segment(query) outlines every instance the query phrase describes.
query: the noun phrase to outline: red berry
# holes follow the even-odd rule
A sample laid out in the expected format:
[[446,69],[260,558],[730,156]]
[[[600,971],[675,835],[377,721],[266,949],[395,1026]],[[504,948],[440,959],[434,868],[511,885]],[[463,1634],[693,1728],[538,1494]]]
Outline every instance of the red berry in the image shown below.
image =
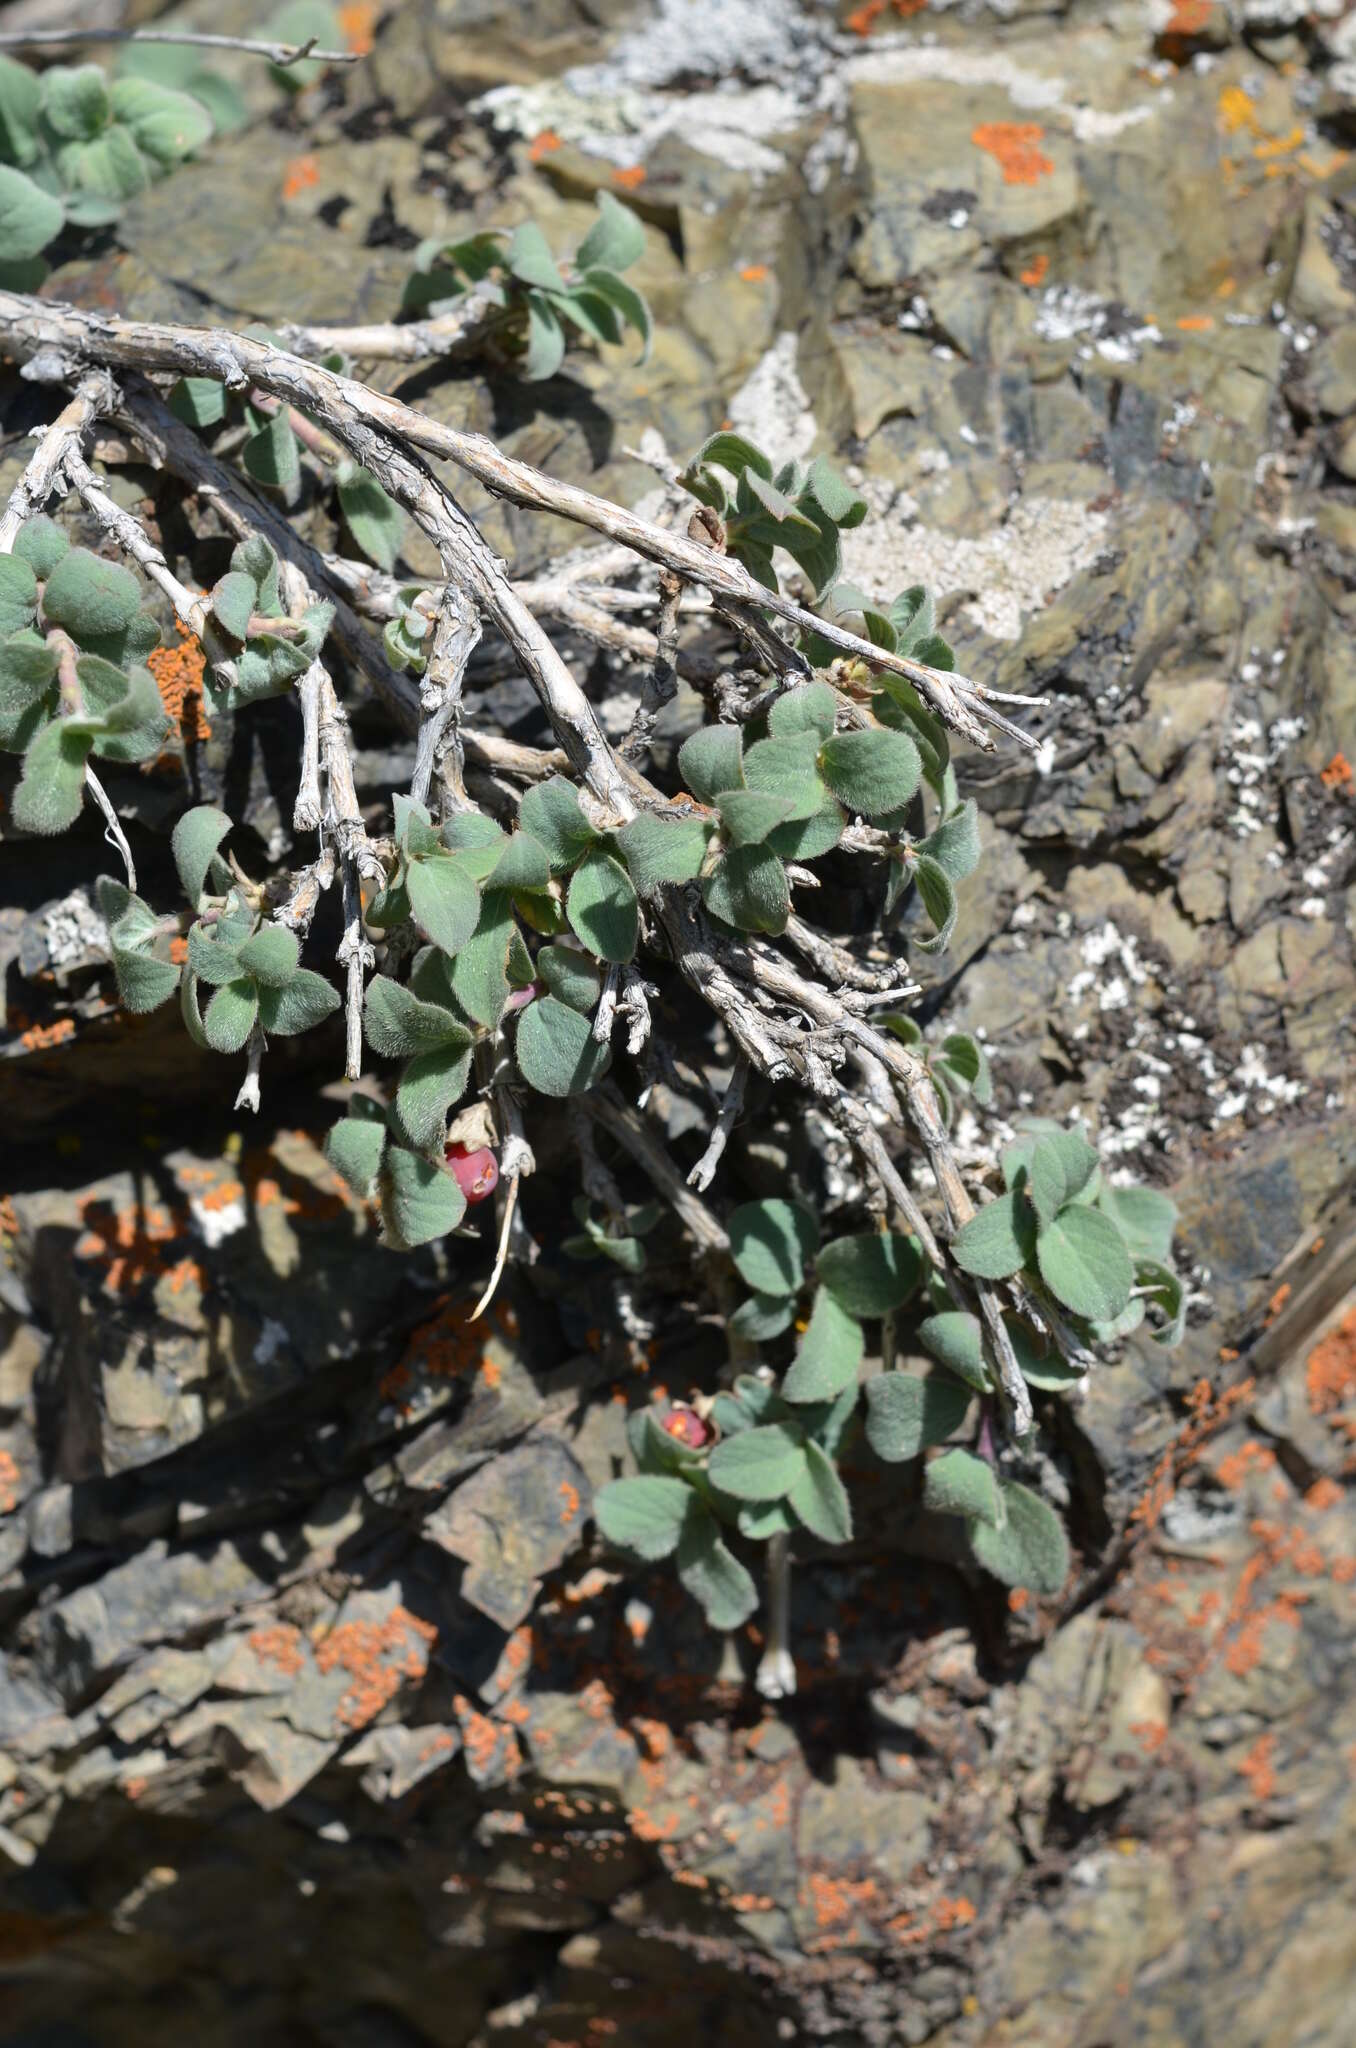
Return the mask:
[[702,1449],[710,1441],[712,1433],[700,1416],[692,1409],[676,1405],[664,1419],[661,1426],[666,1432],[689,1448],[696,1450]]
[[445,1158],[468,1203],[475,1204],[492,1195],[498,1183],[499,1169],[494,1153],[487,1147],[471,1149],[460,1143],[450,1142],[445,1147]]

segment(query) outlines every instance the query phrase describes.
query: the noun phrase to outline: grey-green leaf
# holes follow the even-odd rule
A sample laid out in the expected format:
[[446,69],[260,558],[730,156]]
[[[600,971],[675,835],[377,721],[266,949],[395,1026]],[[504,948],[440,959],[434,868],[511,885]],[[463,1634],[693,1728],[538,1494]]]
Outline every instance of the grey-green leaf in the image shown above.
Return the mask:
[[538,976],[552,995],[584,1015],[591,1016],[597,1005],[601,991],[600,977],[592,960],[572,947],[548,945],[540,948],[536,963]]
[[602,1487],[594,1497],[593,1510],[599,1531],[608,1542],[646,1561],[656,1561],[676,1551],[687,1521],[700,1505],[695,1492],[681,1479],[654,1475],[643,1475],[614,1481]]
[[412,1145],[425,1151],[444,1139],[448,1110],[463,1096],[469,1079],[472,1055],[469,1047],[448,1046],[418,1056],[407,1063],[398,1082],[395,1107],[400,1126]]
[[842,1307],[823,1285],[817,1290],[810,1319],[800,1340],[796,1356],[781,1388],[785,1399],[795,1403],[830,1401],[845,1387],[855,1381],[864,1351],[864,1336],[860,1323]]
[[995,1525],[1002,1519],[998,1488],[993,1469],[987,1461],[961,1448],[955,1448],[941,1453],[927,1465],[924,1476],[923,1505],[930,1510]]
[[188,811],[179,819],[172,834],[171,845],[182,886],[191,906],[197,909],[218,845],[231,828],[231,821],[224,813],[212,806],[198,806]]
[[913,796],[921,775],[921,763],[917,747],[907,735],[882,728],[831,735],[819,749],[818,770],[826,785],[849,809],[869,818],[899,809]]
[[208,1006],[203,1022],[208,1044],[218,1053],[232,1053],[241,1050],[248,1039],[258,1014],[258,997],[254,982],[241,977],[218,988]]
[[364,1005],[364,1025],[368,1043],[376,1053],[390,1057],[406,1057],[447,1047],[463,1047],[471,1043],[471,1034],[449,1011],[438,1004],[421,1001],[405,987],[386,977],[377,976],[369,983]]
[[380,1177],[381,1206],[386,1243],[394,1249],[410,1249],[446,1235],[463,1219],[467,1200],[453,1175],[397,1143],[387,1146]]
[[598,836],[583,813],[575,787],[563,777],[554,776],[529,788],[522,797],[519,810],[521,828],[546,850],[550,867],[557,871],[568,869],[597,843]]
[[954,1257],[963,1270],[983,1279],[1008,1278],[1030,1260],[1035,1248],[1035,1218],[1023,1194],[1010,1192],[983,1206],[956,1234],[952,1247]]
[[456,857],[446,852],[408,860],[405,882],[414,916],[426,936],[449,956],[454,956],[475,932],[480,916],[480,897],[474,882]]
[[293,1036],[313,1028],[339,1008],[339,994],[324,977],[310,969],[298,969],[284,986],[258,986],[260,1020],[267,1032],[274,1036]]
[[788,1505],[808,1530],[826,1543],[840,1544],[850,1541],[852,1536],[852,1515],[847,1494],[835,1466],[819,1445],[811,1440],[805,1444],[805,1469],[787,1497]]
[[925,1319],[919,1329],[920,1339],[930,1352],[950,1371],[974,1390],[982,1393],[991,1390],[991,1380],[983,1355],[981,1324],[976,1316],[962,1311],[946,1311]]
[[1110,1321],[1121,1314],[1129,1302],[1134,1284],[1134,1267],[1122,1238],[1111,1218],[1099,1210],[1073,1201],[1039,1232],[1036,1249],[1041,1276],[1059,1301],[1074,1313],[1097,1321]]
[[520,1015],[516,1036],[516,1054],[519,1067],[529,1085],[547,1096],[562,1098],[588,1091],[604,1074],[611,1062],[610,1049],[593,1041],[589,1020],[554,996],[545,996],[531,1003]]
[[638,894],[648,897],[665,884],[679,884],[696,878],[705,857],[710,827],[699,818],[669,819],[641,812],[618,832],[616,840]]
[[970,1529],[970,1547],[977,1562],[1004,1585],[1024,1588],[1046,1597],[1055,1597],[1062,1589],[1069,1572],[1070,1555],[1067,1537],[1058,1516],[1038,1495],[1016,1482],[1004,1481],[1001,1488],[1004,1516],[1001,1528],[973,1522]]
[[702,898],[708,910],[737,930],[778,935],[785,930],[790,914],[790,893],[783,860],[766,846],[729,847],[702,883]]
[[805,1445],[802,1431],[793,1423],[769,1423],[721,1441],[712,1452],[707,1466],[713,1484],[736,1499],[759,1501],[781,1499],[789,1494],[805,1470]]
[[324,1149],[330,1164],[360,1200],[370,1194],[379,1168],[386,1140],[385,1122],[378,1116],[359,1116],[351,1114],[339,1120],[328,1133]]
[[240,968],[257,982],[276,988],[284,987],[296,975],[299,965],[299,945],[295,934],[288,928],[276,923],[268,923],[242,945],[237,954]]
[[375,477],[354,461],[340,463],[336,472],[337,496],[344,519],[363,554],[389,574],[394,570],[408,523],[406,514],[387,493]]
[[803,1283],[806,1260],[813,1255],[818,1243],[818,1228],[813,1214],[801,1205],[777,1196],[742,1204],[731,1215],[728,1226],[732,1257],[744,1282],[761,1294],[786,1296],[795,1294]]
[[739,1628],[758,1607],[757,1590],[751,1575],[721,1539],[716,1522],[707,1510],[689,1516],[676,1555],[676,1567],[680,1583],[701,1604],[709,1627],[727,1632]]
[[701,803],[712,804],[723,791],[743,786],[741,733],[737,727],[729,725],[714,725],[703,728],[688,738],[679,750],[678,766],[685,788]]
[[912,1239],[902,1235],[870,1232],[837,1239],[824,1247],[817,1260],[817,1277],[846,1311],[859,1316],[880,1316],[902,1305],[914,1291],[922,1272],[922,1255]]
[[614,963],[628,962],[635,953],[639,930],[637,896],[626,869],[610,855],[597,849],[584,856],[570,882],[566,908],[569,922],[577,937],[597,958]]
[[916,1457],[928,1446],[945,1441],[962,1423],[970,1401],[969,1391],[958,1381],[939,1373],[923,1379],[896,1370],[867,1381],[867,1440],[878,1457],[887,1462],[901,1462]]

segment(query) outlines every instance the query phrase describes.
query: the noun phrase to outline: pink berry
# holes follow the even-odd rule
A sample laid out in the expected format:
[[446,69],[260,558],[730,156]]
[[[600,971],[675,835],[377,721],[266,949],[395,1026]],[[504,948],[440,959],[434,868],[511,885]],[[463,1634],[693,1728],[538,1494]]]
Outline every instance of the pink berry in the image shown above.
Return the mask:
[[464,1195],[468,1204],[476,1204],[492,1195],[498,1183],[499,1171],[494,1153],[487,1147],[471,1149],[462,1144],[453,1142],[445,1146],[445,1159]]
[[700,1416],[693,1410],[684,1406],[675,1406],[663,1420],[661,1426],[666,1432],[689,1448],[696,1450],[704,1448],[711,1438],[712,1433]]

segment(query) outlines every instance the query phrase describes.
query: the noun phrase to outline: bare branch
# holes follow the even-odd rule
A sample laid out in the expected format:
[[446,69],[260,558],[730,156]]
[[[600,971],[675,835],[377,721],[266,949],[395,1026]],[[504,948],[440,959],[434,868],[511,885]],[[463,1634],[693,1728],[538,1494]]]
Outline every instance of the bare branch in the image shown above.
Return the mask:
[[704,1153],[688,1175],[688,1184],[701,1194],[709,1189],[742,1106],[750,1067],[747,1057],[741,1053],[736,1058],[730,1080]]
[[284,69],[303,60],[326,64],[351,65],[361,61],[362,53],[318,48],[316,36],[298,44],[236,37],[222,34],[156,29],[87,28],[83,29],[0,32],[0,48],[74,47],[95,44],[147,43],[202,47],[261,57]]

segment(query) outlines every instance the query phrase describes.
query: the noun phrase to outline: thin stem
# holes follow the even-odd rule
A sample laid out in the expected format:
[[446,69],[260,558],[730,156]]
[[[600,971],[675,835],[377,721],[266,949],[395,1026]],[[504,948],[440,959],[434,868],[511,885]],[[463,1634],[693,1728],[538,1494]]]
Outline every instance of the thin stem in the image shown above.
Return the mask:
[[153,43],[211,48],[262,57],[282,68],[307,60],[319,63],[351,65],[360,61],[363,53],[317,48],[317,36],[298,44],[236,37],[221,34],[155,29],[91,29],[14,31],[0,33],[0,47],[69,47],[93,44]]
[[118,394],[109,373],[100,370],[81,377],[71,398],[44,433],[10,496],[0,522],[0,555],[12,552],[14,540],[22,523],[43,509],[62,482],[70,454],[78,451],[83,433],[102,415],[112,410]]
[[703,1194],[709,1189],[742,1106],[750,1067],[748,1057],[741,1052],[736,1058],[730,1080],[704,1153],[688,1175],[688,1185]]
[[87,760],[85,766],[85,786],[102,812],[106,822],[105,838],[121,855],[126,873],[128,889],[135,893],[137,884],[135,867],[129,843],[117,814],[91,763]]
[[755,1677],[755,1688],[761,1697],[775,1701],[793,1696],[797,1687],[796,1671],[790,1649],[790,1563],[789,1536],[777,1533],[768,1540],[766,1562],[768,1630],[766,1644]]

